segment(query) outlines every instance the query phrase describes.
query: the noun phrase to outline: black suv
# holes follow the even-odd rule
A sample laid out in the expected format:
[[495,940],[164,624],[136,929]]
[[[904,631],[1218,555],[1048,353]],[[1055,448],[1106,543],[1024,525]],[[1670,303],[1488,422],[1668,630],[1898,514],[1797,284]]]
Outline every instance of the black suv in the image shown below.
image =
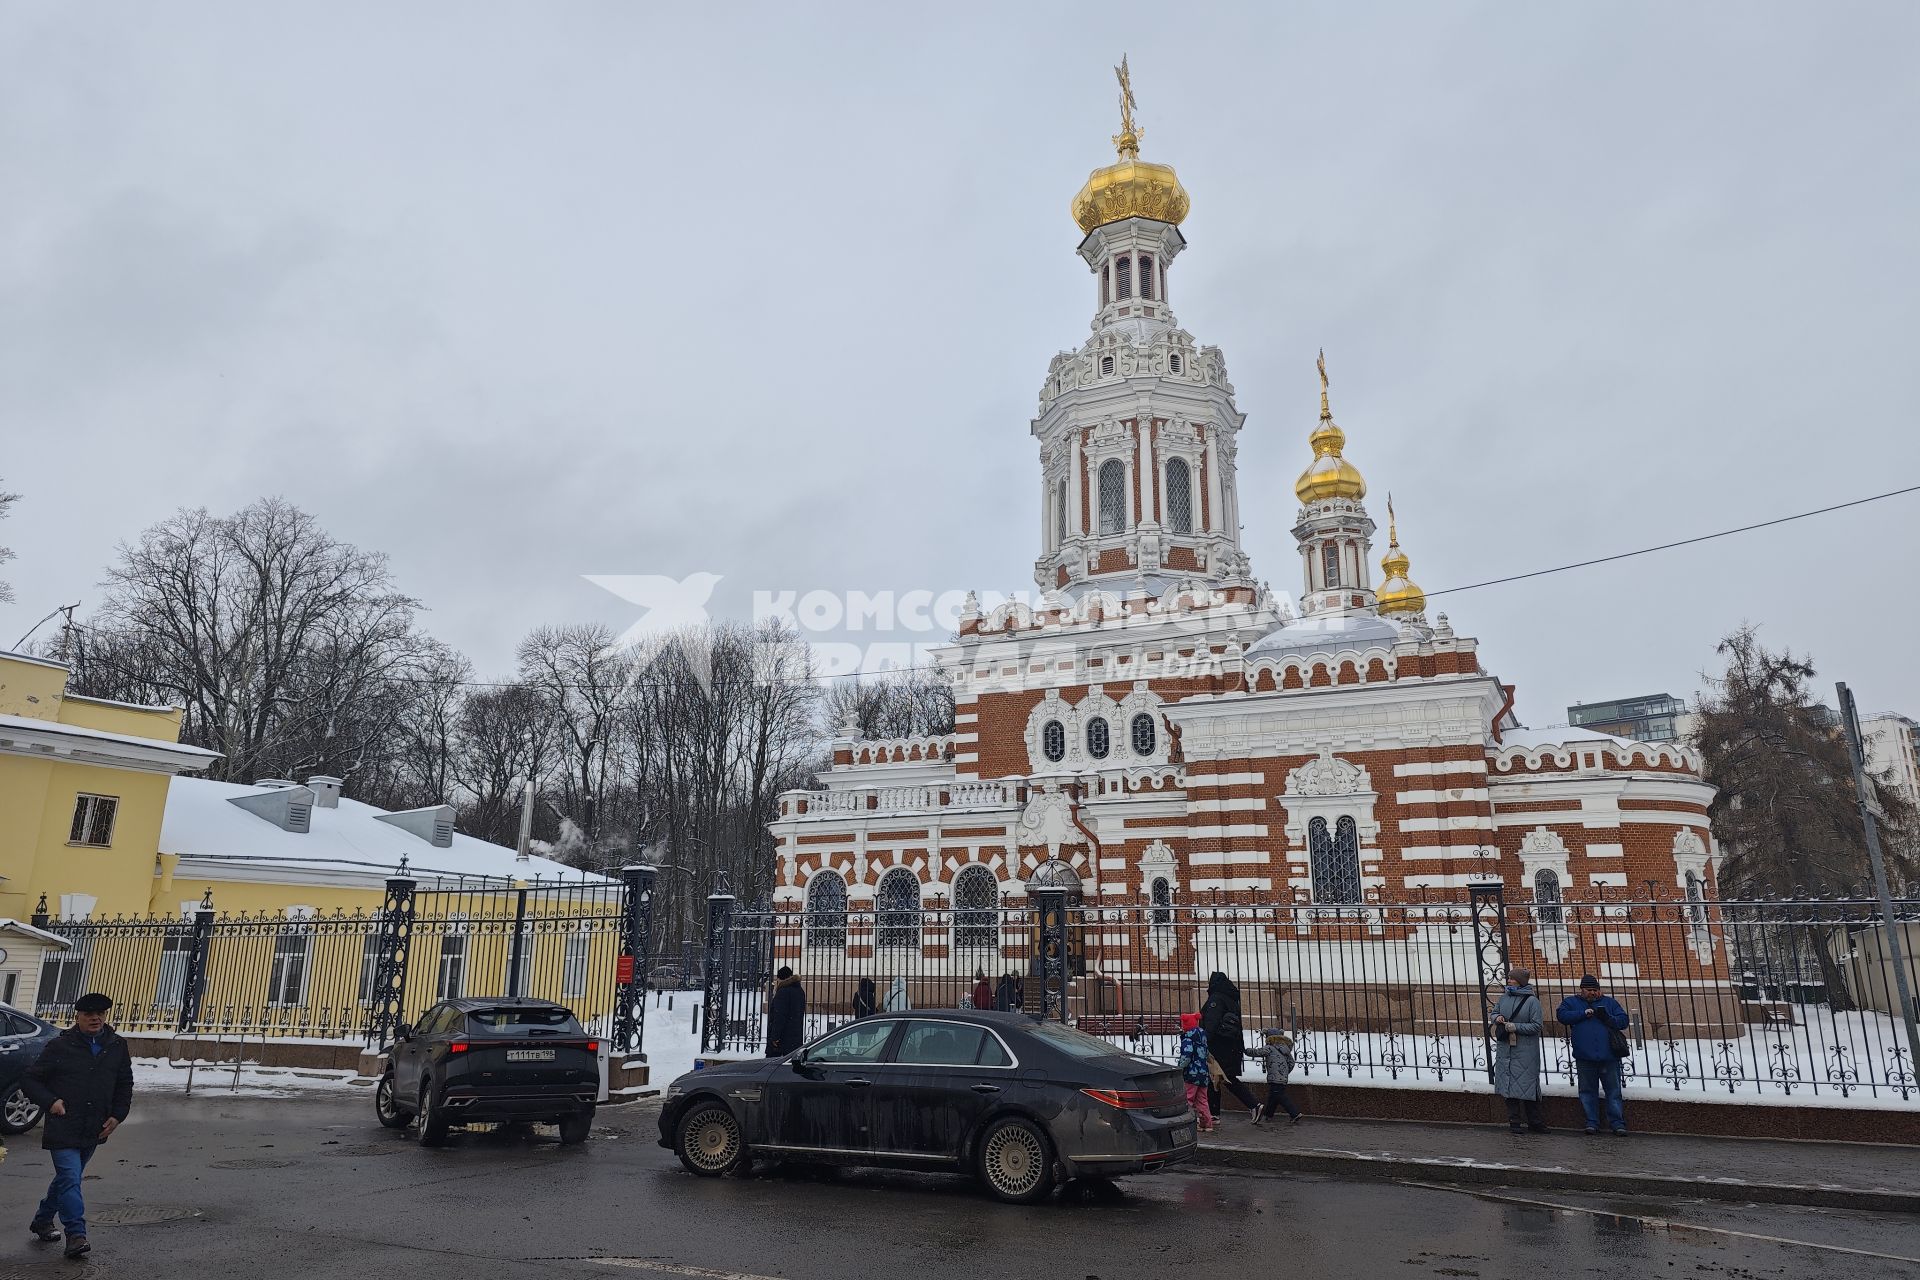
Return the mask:
[[376,1114],[382,1125],[398,1129],[417,1118],[421,1145],[440,1146],[452,1125],[487,1122],[557,1123],[562,1144],[582,1143],[589,1136],[600,1085],[597,1040],[589,1036],[569,1009],[547,1001],[519,998],[465,998],[445,1001],[432,1007],[415,1026],[401,1025],[376,1091]]

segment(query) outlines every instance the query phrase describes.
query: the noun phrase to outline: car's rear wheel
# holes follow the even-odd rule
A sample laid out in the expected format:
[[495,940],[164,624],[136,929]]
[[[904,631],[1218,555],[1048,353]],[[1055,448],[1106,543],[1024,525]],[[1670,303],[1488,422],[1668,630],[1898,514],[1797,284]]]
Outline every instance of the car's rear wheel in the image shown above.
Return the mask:
[[0,1102],[0,1132],[11,1135],[25,1133],[40,1123],[44,1113],[41,1106],[26,1095],[24,1091],[16,1086]]
[[445,1144],[449,1127],[439,1092],[429,1080],[423,1081],[417,1113],[418,1121],[418,1139],[421,1146],[436,1147]]
[[1004,1202],[1025,1204],[1040,1201],[1053,1189],[1055,1182],[1053,1153],[1048,1139],[1035,1125],[1023,1119],[1007,1119],[996,1124],[983,1135],[978,1148],[979,1177],[989,1191]]
[[383,1126],[392,1129],[404,1129],[411,1116],[399,1106],[393,1073],[390,1067],[381,1077],[376,1087],[375,1102],[376,1117]]
[[595,1111],[589,1109],[582,1113],[562,1118],[558,1123],[559,1138],[562,1145],[575,1145],[586,1142],[590,1135]]
[[740,1124],[724,1104],[716,1102],[695,1104],[681,1119],[676,1135],[675,1149],[684,1167],[697,1176],[715,1177],[724,1175],[738,1167],[746,1154]]

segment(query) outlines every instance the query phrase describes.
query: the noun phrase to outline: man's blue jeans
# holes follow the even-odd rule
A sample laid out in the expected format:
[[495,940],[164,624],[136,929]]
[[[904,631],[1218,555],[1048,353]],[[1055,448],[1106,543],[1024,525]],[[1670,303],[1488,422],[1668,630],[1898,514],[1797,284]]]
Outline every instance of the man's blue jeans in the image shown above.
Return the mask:
[[51,1222],[57,1215],[68,1236],[85,1236],[87,1232],[82,1191],[82,1180],[85,1168],[95,1151],[94,1147],[80,1148],[57,1148],[50,1151],[56,1171],[46,1196],[41,1202],[35,1215],[35,1222]]
[[1601,1123],[1600,1092],[1604,1086],[1607,1124],[1614,1131],[1624,1131],[1626,1127],[1622,1094],[1623,1073],[1621,1060],[1600,1061],[1576,1060],[1579,1098],[1585,1115],[1586,1128],[1590,1131],[1598,1130]]

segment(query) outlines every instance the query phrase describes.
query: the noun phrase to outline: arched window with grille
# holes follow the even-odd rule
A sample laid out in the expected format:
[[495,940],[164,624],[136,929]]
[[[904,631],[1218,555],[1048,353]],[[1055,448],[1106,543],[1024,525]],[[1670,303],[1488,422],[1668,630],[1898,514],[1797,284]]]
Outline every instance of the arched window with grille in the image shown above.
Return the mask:
[[879,884],[876,896],[876,942],[880,948],[917,949],[921,946],[921,889],[914,873],[906,868],[896,867],[886,873]]
[[1133,717],[1130,724],[1131,745],[1136,755],[1149,756],[1154,753],[1157,737],[1155,718],[1150,713],[1140,712]]
[[1326,818],[1316,817],[1309,822],[1308,839],[1313,897],[1316,903],[1336,905],[1357,905],[1363,901],[1359,862],[1356,824],[1350,816],[1341,816],[1330,830]]
[[1707,923],[1707,916],[1705,904],[1704,883],[1700,875],[1690,869],[1685,876],[1685,891],[1687,915],[1691,926],[1696,932],[1704,931]]
[[1042,753],[1049,762],[1057,763],[1063,760],[1066,752],[1066,735],[1064,725],[1058,720],[1049,720],[1042,726],[1041,737]]
[[1190,469],[1185,459],[1175,457],[1167,462],[1165,470],[1165,484],[1169,531],[1185,534],[1193,532],[1193,508]]
[[1170,371],[1175,374],[1180,374],[1183,370],[1183,363],[1182,358],[1177,352],[1169,356],[1169,363]]
[[1164,927],[1171,926],[1173,922],[1172,893],[1171,884],[1167,877],[1157,876],[1152,881],[1150,887],[1150,924],[1155,927]]
[[1138,256],[1138,265],[1141,299],[1152,300],[1155,294],[1154,284],[1155,278],[1154,258],[1150,255],[1142,254]]
[[1564,923],[1564,913],[1561,882],[1558,874],[1554,869],[1542,867],[1536,872],[1534,878],[1534,890],[1535,916],[1538,924],[1546,926],[1558,926]]
[[1056,546],[1063,545],[1068,535],[1068,493],[1066,481],[1062,480],[1057,484],[1055,492],[1055,538]]
[[1328,542],[1322,545],[1323,587],[1328,588],[1336,588],[1341,585],[1340,554],[1338,543]]
[[1103,759],[1108,756],[1110,748],[1110,730],[1108,722],[1104,717],[1096,716],[1089,720],[1086,726],[1086,747],[1088,755],[1095,759]]
[[1123,256],[1116,259],[1116,281],[1115,296],[1116,300],[1125,300],[1133,295],[1131,257]]
[[821,871],[808,882],[805,906],[805,943],[808,948],[842,949],[846,946],[848,896],[844,880],[834,871]]
[[1117,459],[1110,459],[1101,465],[1098,473],[1100,532],[1104,535],[1118,534],[1124,531],[1126,524],[1126,489],[1124,463]]
[[993,873],[985,867],[975,865],[964,868],[955,879],[953,890],[954,913],[953,926],[954,947],[964,949],[990,949],[999,946],[999,887]]

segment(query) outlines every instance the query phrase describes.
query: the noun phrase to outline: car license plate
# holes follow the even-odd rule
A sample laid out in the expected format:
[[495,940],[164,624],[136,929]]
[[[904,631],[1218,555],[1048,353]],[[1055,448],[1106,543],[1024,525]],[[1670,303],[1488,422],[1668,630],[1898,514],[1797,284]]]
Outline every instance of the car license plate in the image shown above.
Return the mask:
[[1188,1145],[1196,1142],[1196,1131],[1193,1125],[1179,1127],[1172,1131],[1172,1141],[1175,1146]]
[[551,1061],[555,1059],[555,1050],[550,1048],[543,1049],[508,1049],[506,1055],[508,1061]]

